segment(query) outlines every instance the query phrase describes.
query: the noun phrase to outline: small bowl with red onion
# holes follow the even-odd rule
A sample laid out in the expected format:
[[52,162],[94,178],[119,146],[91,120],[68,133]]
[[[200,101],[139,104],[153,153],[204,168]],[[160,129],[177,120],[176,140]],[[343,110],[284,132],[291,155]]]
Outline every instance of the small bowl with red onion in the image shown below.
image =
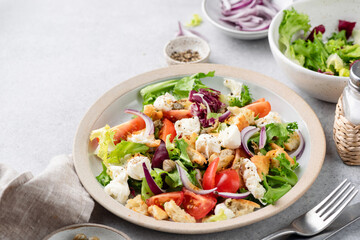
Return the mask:
[[269,27],[273,17],[282,9],[292,3],[292,0],[203,0],[202,7],[204,13],[208,20],[217,28],[229,36],[240,39],[249,40],[265,38],[267,36]]

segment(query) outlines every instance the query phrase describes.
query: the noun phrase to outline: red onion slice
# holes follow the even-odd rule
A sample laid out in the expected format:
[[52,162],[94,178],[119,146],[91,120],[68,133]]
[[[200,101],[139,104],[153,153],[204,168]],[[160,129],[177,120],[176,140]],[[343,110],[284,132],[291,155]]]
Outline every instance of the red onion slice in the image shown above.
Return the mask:
[[259,149],[261,149],[265,146],[267,137],[266,132],[266,128],[267,127],[263,126],[260,131],[259,144]]
[[176,166],[180,176],[180,178],[185,188],[197,194],[202,195],[208,194],[214,192],[217,188],[218,187],[212,188],[214,189],[204,190],[199,188],[191,183],[191,181],[187,178],[186,173],[186,171],[180,166],[176,163]]
[[249,191],[244,193],[235,193],[223,192],[219,192],[215,191],[215,195],[216,194],[222,197],[236,199],[242,199],[250,195],[250,192]]
[[253,126],[249,126],[245,128],[241,131],[241,143],[243,148],[247,153],[251,157],[255,155],[249,150],[249,149],[247,145],[248,140],[257,132],[259,131],[259,129]]
[[223,122],[224,121],[229,117],[231,112],[229,111],[226,112],[218,118],[219,122]]
[[[238,1],[222,0],[221,8],[221,12],[223,16],[220,20],[228,22],[235,25],[235,29],[238,29],[242,31],[261,31],[269,28],[270,23],[272,19],[278,11],[278,7],[277,7],[269,0],[246,0]],[[261,21],[257,18],[261,18]],[[253,16],[254,18],[249,18]]]
[[154,134],[154,126],[153,122],[150,117],[149,117],[143,113],[139,111],[131,109],[127,109],[123,112],[135,115],[140,117],[145,121],[146,127],[145,131],[145,135],[149,135]]
[[303,137],[300,131],[298,131],[298,132],[300,138],[300,142],[299,146],[295,151],[288,155],[293,158],[295,156],[296,156],[296,160],[300,159],[304,151],[305,147],[305,145],[306,145]]
[[142,164],[144,172],[145,178],[147,182],[150,189],[155,195],[160,194],[165,192],[165,190],[161,189],[156,183],[152,177],[144,161]]

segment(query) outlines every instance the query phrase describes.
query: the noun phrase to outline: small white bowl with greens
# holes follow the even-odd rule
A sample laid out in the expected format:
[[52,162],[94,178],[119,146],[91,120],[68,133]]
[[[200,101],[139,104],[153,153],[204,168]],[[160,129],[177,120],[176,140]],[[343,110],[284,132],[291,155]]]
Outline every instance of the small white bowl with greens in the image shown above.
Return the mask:
[[347,81],[349,74],[349,69],[353,62],[360,59],[360,18],[357,13],[360,9],[360,2],[351,0],[345,0],[341,1],[333,0],[304,0],[292,4],[285,10],[277,14],[274,18],[270,26],[268,38],[271,50],[276,61],[280,67],[294,84],[311,96],[322,100],[335,103],[340,96]]

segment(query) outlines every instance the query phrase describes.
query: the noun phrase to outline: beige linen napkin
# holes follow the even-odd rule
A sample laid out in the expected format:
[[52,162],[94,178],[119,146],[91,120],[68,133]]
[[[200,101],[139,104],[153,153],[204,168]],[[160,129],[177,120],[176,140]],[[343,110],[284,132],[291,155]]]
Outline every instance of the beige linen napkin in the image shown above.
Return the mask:
[[29,172],[20,174],[10,168],[4,164],[0,163],[0,240],[15,239],[41,239],[53,231],[64,226],[88,221],[94,206],[94,202],[82,186],[75,171],[71,156],[61,155],[52,159],[48,167],[40,175],[35,177]]

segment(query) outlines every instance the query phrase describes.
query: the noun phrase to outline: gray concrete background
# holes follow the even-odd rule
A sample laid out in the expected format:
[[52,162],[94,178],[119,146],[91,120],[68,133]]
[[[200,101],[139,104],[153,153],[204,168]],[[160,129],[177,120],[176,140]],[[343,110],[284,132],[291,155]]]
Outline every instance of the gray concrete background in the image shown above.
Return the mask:
[[[177,20],[187,22],[195,12],[204,17],[201,11],[201,1],[179,0],[168,1],[154,0],[149,1],[71,0],[31,0],[0,0],[0,126],[2,131],[0,145],[0,161],[8,164],[18,171],[31,171],[36,175],[44,169],[52,157],[58,154],[71,153],[74,135],[78,124],[87,110],[99,97],[113,86],[135,75],[166,66],[162,51],[166,42],[174,37],[177,27]],[[209,39],[212,52],[209,62],[229,65],[257,71],[283,82],[300,94],[316,112],[325,131],[327,142],[327,153],[321,173],[309,191],[298,201],[280,214],[261,222],[245,227],[226,232],[204,235],[192,235],[186,236],[157,232],[127,222],[115,216],[97,204],[90,221],[112,226],[127,233],[132,239],[258,239],[284,226],[294,218],[312,207],[346,177],[359,185],[359,167],[345,166],[337,155],[332,135],[335,104],[327,103],[311,98],[291,84],[277,67],[270,51],[267,39],[251,41],[245,41],[229,38],[216,29],[204,18],[204,23],[196,29]],[[354,224],[332,239],[358,239],[360,222]],[[360,202],[359,194],[352,202]]]

